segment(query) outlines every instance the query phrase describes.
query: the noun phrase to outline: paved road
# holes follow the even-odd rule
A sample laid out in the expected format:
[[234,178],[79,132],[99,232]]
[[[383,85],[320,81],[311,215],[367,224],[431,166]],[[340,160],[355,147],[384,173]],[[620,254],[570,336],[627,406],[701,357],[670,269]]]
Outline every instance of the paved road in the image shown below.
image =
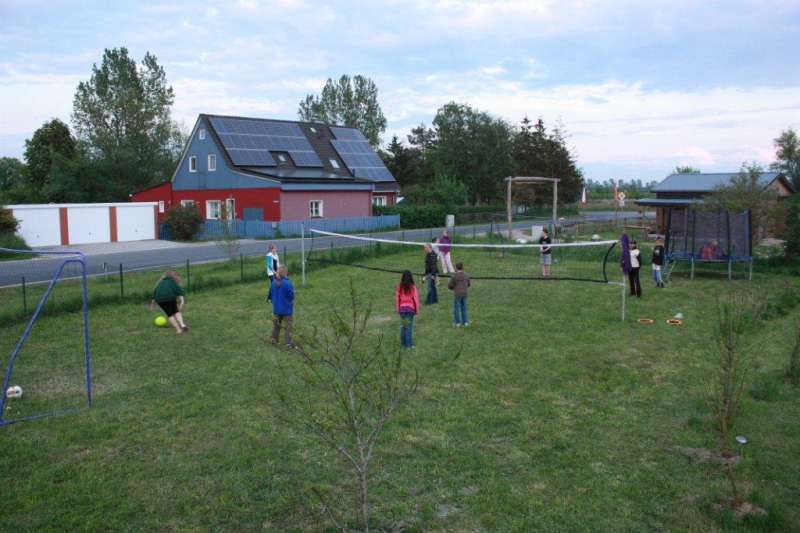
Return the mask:
[[[185,244],[156,241],[149,244],[122,243],[100,247],[100,251],[92,251],[90,247],[86,247],[88,274],[93,275],[104,274],[107,270],[116,271],[122,263],[124,271],[147,270],[171,265],[180,266],[188,260],[192,263],[219,261],[227,257],[225,251],[216,243],[199,243]],[[64,256],[41,256],[30,260],[0,262],[0,287],[19,285],[24,276],[27,283],[49,281]],[[420,229],[416,230],[392,231],[371,234],[384,238],[423,241],[438,233],[441,229]],[[352,247],[357,241],[339,237],[315,237],[314,247],[323,249]],[[239,241],[239,251],[246,256],[259,256],[265,253],[266,241],[245,239]],[[614,212],[588,212],[580,216],[567,217],[563,222],[568,224],[581,221],[612,219]],[[275,241],[281,251],[295,252],[300,250],[302,241],[298,238]],[[489,223],[457,227],[458,234],[484,233],[490,229]],[[531,220],[514,223],[514,228],[527,228],[537,221]],[[623,213],[626,218],[637,218],[637,213]],[[70,269],[65,277],[76,274],[76,269]],[[550,219],[541,219],[544,224]]]

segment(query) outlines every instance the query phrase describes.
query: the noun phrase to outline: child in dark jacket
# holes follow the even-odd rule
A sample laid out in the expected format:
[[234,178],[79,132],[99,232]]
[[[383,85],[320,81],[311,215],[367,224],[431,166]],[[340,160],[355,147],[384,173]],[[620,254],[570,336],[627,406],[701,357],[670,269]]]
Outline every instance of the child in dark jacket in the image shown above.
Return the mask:
[[437,262],[438,255],[433,249],[431,245],[427,244],[424,247],[426,253],[425,258],[425,277],[427,285],[427,291],[426,304],[429,305],[438,303],[438,294],[436,286],[437,284],[438,271]]
[[467,313],[467,292],[471,284],[470,279],[464,272],[464,264],[460,262],[455,265],[456,272],[452,276],[448,284],[448,288],[454,291],[454,327],[468,326],[469,324]]
[[272,281],[269,293],[269,298],[272,302],[273,310],[273,320],[272,343],[276,344],[279,339],[281,325],[284,329],[285,341],[287,347],[293,347],[292,336],[292,332],[294,290],[293,285],[289,279],[286,265],[280,265]]
[[397,287],[395,295],[396,305],[396,310],[401,318],[401,346],[405,348],[413,348],[413,321],[419,310],[419,298],[417,289],[414,283],[412,274],[409,270],[405,270],[402,275],[401,282]]
[[656,240],[651,260],[653,277],[657,288],[665,288],[662,275],[662,269],[664,265],[665,257],[665,249],[663,245],[663,239],[659,237]]

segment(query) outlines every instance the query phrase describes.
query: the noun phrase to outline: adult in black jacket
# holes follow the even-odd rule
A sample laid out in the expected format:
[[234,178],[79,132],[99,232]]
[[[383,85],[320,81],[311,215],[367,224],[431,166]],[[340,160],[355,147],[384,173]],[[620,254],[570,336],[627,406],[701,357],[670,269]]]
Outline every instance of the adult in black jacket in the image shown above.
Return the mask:
[[438,295],[436,286],[437,282],[438,270],[437,264],[438,254],[435,252],[430,244],[426,244],[424,248],[426,253],[425,258],[425,278],[427,282],[428,290],[425,304],[433,304],[438,303]]

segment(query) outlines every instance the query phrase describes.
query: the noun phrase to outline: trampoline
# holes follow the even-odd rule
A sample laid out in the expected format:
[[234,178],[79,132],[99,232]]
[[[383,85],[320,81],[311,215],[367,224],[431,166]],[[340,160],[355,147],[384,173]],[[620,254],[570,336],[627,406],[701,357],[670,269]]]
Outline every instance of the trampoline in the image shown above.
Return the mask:
[[666,277],[669,278],[676,265],[682,262],[688,263],[690,268],[690,279],[694,279],[696,264],[723,264],[727,266],[727,276],[730,281],[733,277],[733,266],[740,263],[747,265],[748,280],[752,280],[752,267],[753,263],[752,248],[751,215],[749,210],[739,213],[732,213],[728,211],[708,211],[686,207],[670,207],[667,211],[667,228],[665,245],[667,262]]

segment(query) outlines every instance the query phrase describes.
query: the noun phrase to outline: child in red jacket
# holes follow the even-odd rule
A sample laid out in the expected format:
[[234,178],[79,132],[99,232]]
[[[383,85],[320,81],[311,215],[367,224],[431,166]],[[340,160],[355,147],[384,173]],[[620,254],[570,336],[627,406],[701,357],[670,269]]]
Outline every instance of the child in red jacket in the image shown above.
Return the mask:
[[419,298],[417,289],[414,283],[412,274],[409,270],[405,270],[402,275],[401,282],[397,287],[395,296],[396,304],[396,310],[401,318],[401,346],[405,348],[413,348],[413,321],[419,310]]

